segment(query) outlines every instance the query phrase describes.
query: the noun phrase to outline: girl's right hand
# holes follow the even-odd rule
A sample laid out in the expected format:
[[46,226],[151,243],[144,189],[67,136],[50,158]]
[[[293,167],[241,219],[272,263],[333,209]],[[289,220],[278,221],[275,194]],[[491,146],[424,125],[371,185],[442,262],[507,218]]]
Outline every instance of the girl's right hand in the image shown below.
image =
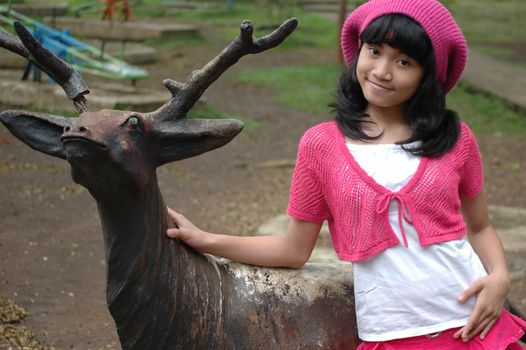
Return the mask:
[[184,216],[181,214],[168,207],[167,207],[169,216],[177,227],[169,228],[166,233],[168,237],[173,238],[178,238],[180,239],[190,246],[199,251],[204,252],[205,248],[210,237],[210,233],[203,231],[198,228]]

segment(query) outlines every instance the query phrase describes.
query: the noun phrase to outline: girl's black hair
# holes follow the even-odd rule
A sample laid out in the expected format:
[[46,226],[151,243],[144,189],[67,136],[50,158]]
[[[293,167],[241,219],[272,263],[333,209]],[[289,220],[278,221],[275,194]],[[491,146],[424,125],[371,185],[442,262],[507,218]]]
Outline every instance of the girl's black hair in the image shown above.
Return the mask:
[[[456,112],[445,108],[445,95],[441,86],[436,79],[434,54],[430,39],[419,24],[407,16],[400,14],[389,14],[380,17],[373,21],[360,35],[361,43],[376,44],[386,44],[399,50],[417,61],[425,71],[419,88],[408,102],[405,111],[405,118],[412,130],[412,136],[408,139],[398,143],[402,145],[416,141],[423,141],[419,147],[409,147],[404,149],[412,154],[430,157],[437,157],[445,153],[455,145],[460,133],[460,122]],[[375,136],[367,135],[362,129],[363,123],[373,122],[365,119],[368,115],[364,112],[368,103],[364,96],[357,78],[356,70],[358,54],[349,67],[343,72],[340,78],[338,86],[338,100],[330,105],[336,113],[335,119],[340,130],[345,136],[355,140],[368,141],[379,138],[382,134]]]

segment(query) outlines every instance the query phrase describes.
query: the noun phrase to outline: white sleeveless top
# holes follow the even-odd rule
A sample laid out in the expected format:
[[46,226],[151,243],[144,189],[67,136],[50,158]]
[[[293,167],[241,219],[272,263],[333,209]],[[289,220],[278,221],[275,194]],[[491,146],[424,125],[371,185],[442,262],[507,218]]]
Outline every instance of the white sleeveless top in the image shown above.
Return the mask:
[[[366,341],[382,341],[428,334],[452,328],[464,326],[467,322],[475,302],[475,297],[462,304],[456,298],[475,280],[486,275],[482,264],[469,243],[465,238],[421,247],[414,226],[402,220],[408,243],[407,249],[403,244],[399,244],[365,260],[353,263],[355,299],[359,338]],[[360,145],[347,143],[349,150],[356,161],[377,183],[392,191],[398,191],[407,183],[416,171],[421,157],[411,155],[396,144]],[[403,242],[398,219],[397,200],[390,202],[389,215],[390,223],[399,240]]]

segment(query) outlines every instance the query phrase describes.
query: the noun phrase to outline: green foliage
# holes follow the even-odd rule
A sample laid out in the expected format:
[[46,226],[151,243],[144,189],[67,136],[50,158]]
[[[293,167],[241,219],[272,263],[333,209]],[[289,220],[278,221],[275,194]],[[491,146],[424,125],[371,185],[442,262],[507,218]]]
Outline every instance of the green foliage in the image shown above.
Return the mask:
[[[325,115],[330,113],[330,109],[327,105],[334,100],[338,78],[341,70],[339,65],[310,65],[290,67],[281,67],[269,69],[247,70],[240,73],[237,78],[244,82],[277,89],[278,93],[276,98],[279,102],[306,112]],[[457,111],[463,120],[467,121],[475,133],[493,133],[497,132],[507,136],[526,137],[526,113],[518,111],[503,100],[470,90],[465,84],[460,84],[447,97],[448,107]]]
[[288,18],[295,17],[300,21],[298,27],[279,49],[303,46],[329,48],[336,46],[338,41],[337,26],[330,20],[303,10],[299,6],[292,5],[279,11],[274,11],[255,5],[251,2],[236,2],[232,10],[225,7],[205,7],[194,10],[181,10],[164,13],[182,22],[191,23],[204,23],[220,30],[219,36],[211,39],[229,41],[238,35],[240,22],[245,19],[250,19],[255,27],[255,36],[261,36],[267,34]]
[[330,111],[328,104],[334,100],[337,81],[341,70],[341,66],[336,64],[332,65],[312,65],[280,67],[271,69],[245,70],[238,74],[238,79],[247,83],[274,88],[278,90],[277,98],[279,102],[306,112],[318,114],[328,114]]
[[306,47],[315,48],[336,48],[339,42],[338,29],[336,25],[326,18],[308,13],[300,11],[296,14],[299,22],[297,30],[286,40],[282,46],[284,48]]
[[452,12],[469,41],[495,41],[506,42],[525,41],[524,33],[526,33],[526,22],[523,17],[526,12],[526,2],[523,0],[463,0],[461,1],[455,1],[451,8]]
[[165,49],[179,47],[181,48],[196,47],[204,45],[208,40],[200,34],[188,33],[186,34],[179,34],[168,37],[150,39],[145,41],[144,44],[153,48],[158,49]]
[[463,31],[468,41],[470,48],[489,54],[497,58],[505,59],[511,62],[521,64],[526,68],[526,58],[520,48],[526,44],[526,20],[523,19],[526,12],[526,1],[522,0],[456,0],[449,7]]
[[509,105],[507,102],[495,97],[473,91],[468,85],[461,83],[447,96],[448,108],[453,109],[459,113],[460,117],[468,123],[475,133],[497,133],[509,136],[526,137],[526,112],[518,110]]
[[[238,35],[240,22],[245,19],[250,19],[255,27],[255,36],[261,36],[267,34],[288,18],[295,17],[300,21],[298,27],[292,36],[285,41],[278,49],[304,47],[335,48],[338,44],[338,29],[336,24],[329,19],[302,9],[298,0],[234,0],[233,8],[228,8],[226,0],[189,1],[169,0],[143,0],[141,1],[131,1],[132,17],[136,20],[141,20],[165,18],[181,23],[204,24],[218,32],[208,31],[205,37],[198,38],[196,42],[192,38],[174,39],[175,43],[171,43],[172,39],[160,41],[153,41],[152,45],[158,48],[178,46],[187,43],[191,46],[201,43],[204,39],[211,42],[224,41],[229,41]],[[91,18],[101,18],[103,7],[97,1],[87,0],[69,0],[71,10],[82,8],[86,10],[78,14],[82,17]],[[184,2],[195,4],[197,8],[191,9],[172,6]],[[60,0],[48,0],[52,2],[60,2]],[[120,18],[118,12],[116,18]]]

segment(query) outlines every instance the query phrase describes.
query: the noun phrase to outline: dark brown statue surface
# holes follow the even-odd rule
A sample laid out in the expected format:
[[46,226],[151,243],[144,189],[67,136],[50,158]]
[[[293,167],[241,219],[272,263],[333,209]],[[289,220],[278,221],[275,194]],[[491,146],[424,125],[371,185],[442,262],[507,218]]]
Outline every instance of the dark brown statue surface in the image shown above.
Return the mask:
[[97,202],[103,230],[107,267],[107,304],[115,323],[123,349],[352,349],[358,344],[355,326],[351,271],[342,265],[310,264],[299,270],[262,268],[233,263],[197,253],[180,242],[166,238],[164,233],[170,223],[157,181],[156,168],[162,164],[198,155],[225,145],[241,131],[243,124],[234,120],[210,120],[188,119],[186,115],[208,86],[245,54],[258,53],[279,45],[296,27],[296,20],[292,19],[281,25],[276,31],[262,38],[253,38],[251,22],[242,22],[240,36],[202,69],[193,72],[184,84],[169,80],[163,82],[172,93],[172,98],[158,110],[148,113],[107,110],[89,112],[84,95],[88,93],[87,86],[76,72],[39,45],[21,24],[16,24],[17,37],[0,32],[0,45],[27,58],[37,64],[61,85],[80,113],[79,118],[67,118],[46,114],[21,111],[7,111],[0,113],[0,119],[14,135],[36,150],[67,160],[70,164],[73,180],[88,189]]

